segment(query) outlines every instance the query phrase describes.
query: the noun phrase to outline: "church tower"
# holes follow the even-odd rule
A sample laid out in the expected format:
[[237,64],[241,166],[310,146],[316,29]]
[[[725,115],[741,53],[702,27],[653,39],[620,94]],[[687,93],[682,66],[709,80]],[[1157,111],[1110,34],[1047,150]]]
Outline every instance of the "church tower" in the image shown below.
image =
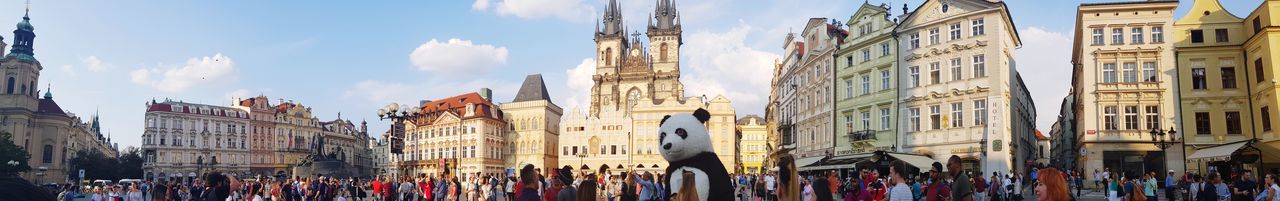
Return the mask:
[[[13,31],[14,37],[14,42],[11,49],[6,56],[0,59],[0,75],[3,75],[3,83],[0,83],[3,90],[0,94],[0,105],[6,105],[2,107],[18,107],[33,111],[37,110],[39,97],[36,91],[40,71],[42,70],[41,64],[34,58],[33,53],[34,29],[30,22],[29,13],[29,7],[27,13],[23,16],[21,21],[16,25],[17,29]],[[0,45],[0,49],[4,48]]]
[[590,114],[593,116],[597,116],[602,108],[612,108],[616,110],[618,97],[616,81],[618,81],[620,69],[623,63],[624,54],[628,52],[629,45],[620,8],[616,0],[610,0],[603,15],[603,28],[597,27],[594,41],[595,40],[597,47],[596,71],[593,77],[594,84],[592,90]]
[[649,20],[647,33],[651,47],[649,48],[652,59],[653,70],[655,74],[654,89],[654,98],[660,99],[672,97],[679,98],[683,98],[683,87],[679,80],[680,72],[680,56],[679,51],[682,44],[682,32],[679,15],[673,0],[657,0],[653,17]]

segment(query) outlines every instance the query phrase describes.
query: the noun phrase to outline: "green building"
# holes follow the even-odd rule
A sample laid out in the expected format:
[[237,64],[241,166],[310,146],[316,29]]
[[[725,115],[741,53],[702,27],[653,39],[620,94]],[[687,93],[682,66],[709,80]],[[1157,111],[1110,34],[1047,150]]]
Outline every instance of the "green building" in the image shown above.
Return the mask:
[[897,21],[892,19],[887,5],[873,5],[865,3],[850,17],[847,23],[849,34],[840,44],[836,54],[836,106],[834,114],[838,139],[835,148],[834,156],[858,155],[867,154],[877,151],[894,151],[897,123],[897,77],[896,55],[897,49],[893,33]]

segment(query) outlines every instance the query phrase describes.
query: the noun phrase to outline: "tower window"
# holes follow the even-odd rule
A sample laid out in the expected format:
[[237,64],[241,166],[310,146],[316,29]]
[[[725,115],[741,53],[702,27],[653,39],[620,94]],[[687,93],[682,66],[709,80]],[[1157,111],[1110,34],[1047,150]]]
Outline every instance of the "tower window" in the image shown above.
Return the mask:
[[660,60],[664,62],[667,61],[668,61],[668,44],[666,43],[662,43],[660,46]]
[[16,78],[10,77],[7,79],[6,86],[6,94],[13,94],[14,91],[15,79]]

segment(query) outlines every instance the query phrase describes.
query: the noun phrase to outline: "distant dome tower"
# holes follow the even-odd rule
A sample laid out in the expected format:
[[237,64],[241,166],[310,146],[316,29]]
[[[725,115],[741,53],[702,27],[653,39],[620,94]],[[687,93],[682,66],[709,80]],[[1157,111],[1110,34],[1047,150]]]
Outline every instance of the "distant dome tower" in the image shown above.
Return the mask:
[[11,52],[6,56],[10,57],[14,57],[21,60],[35,61],[33,49],[33,42],[35,37],[34,28],[30,23],[29,10],[29,5],[27,11],[22,20],[16,26],[17,30],[13,31],[15,39]]
[[10,49],[4,57],[0,59],[0,65],[5,66],[5,68],[0,69],[0,75],[3,75],[0,85],[0,101],[8,103],[15,103],[9,106],[23,107],[33,111],[37,108],[39,95],[36,90],[40,72],[43,68],[39,61],[34,58],[33,42],[35,37],[34,28],[30,22],[29,12],[30,10],[30,4],[28,3],[27,9],[21,21],[17,23],[16,28],[13,32],[13,42]]

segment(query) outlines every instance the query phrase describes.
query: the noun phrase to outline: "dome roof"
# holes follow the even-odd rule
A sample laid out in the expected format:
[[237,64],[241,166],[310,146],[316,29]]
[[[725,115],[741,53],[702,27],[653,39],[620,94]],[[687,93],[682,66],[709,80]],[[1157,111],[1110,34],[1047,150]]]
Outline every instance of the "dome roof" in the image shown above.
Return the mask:
[[34,29],[30,22],[29,21],[29,17],[25,16],[24,16],[22,21],[19,22],[16,26],[18,30],[29,31],[34,31]]

